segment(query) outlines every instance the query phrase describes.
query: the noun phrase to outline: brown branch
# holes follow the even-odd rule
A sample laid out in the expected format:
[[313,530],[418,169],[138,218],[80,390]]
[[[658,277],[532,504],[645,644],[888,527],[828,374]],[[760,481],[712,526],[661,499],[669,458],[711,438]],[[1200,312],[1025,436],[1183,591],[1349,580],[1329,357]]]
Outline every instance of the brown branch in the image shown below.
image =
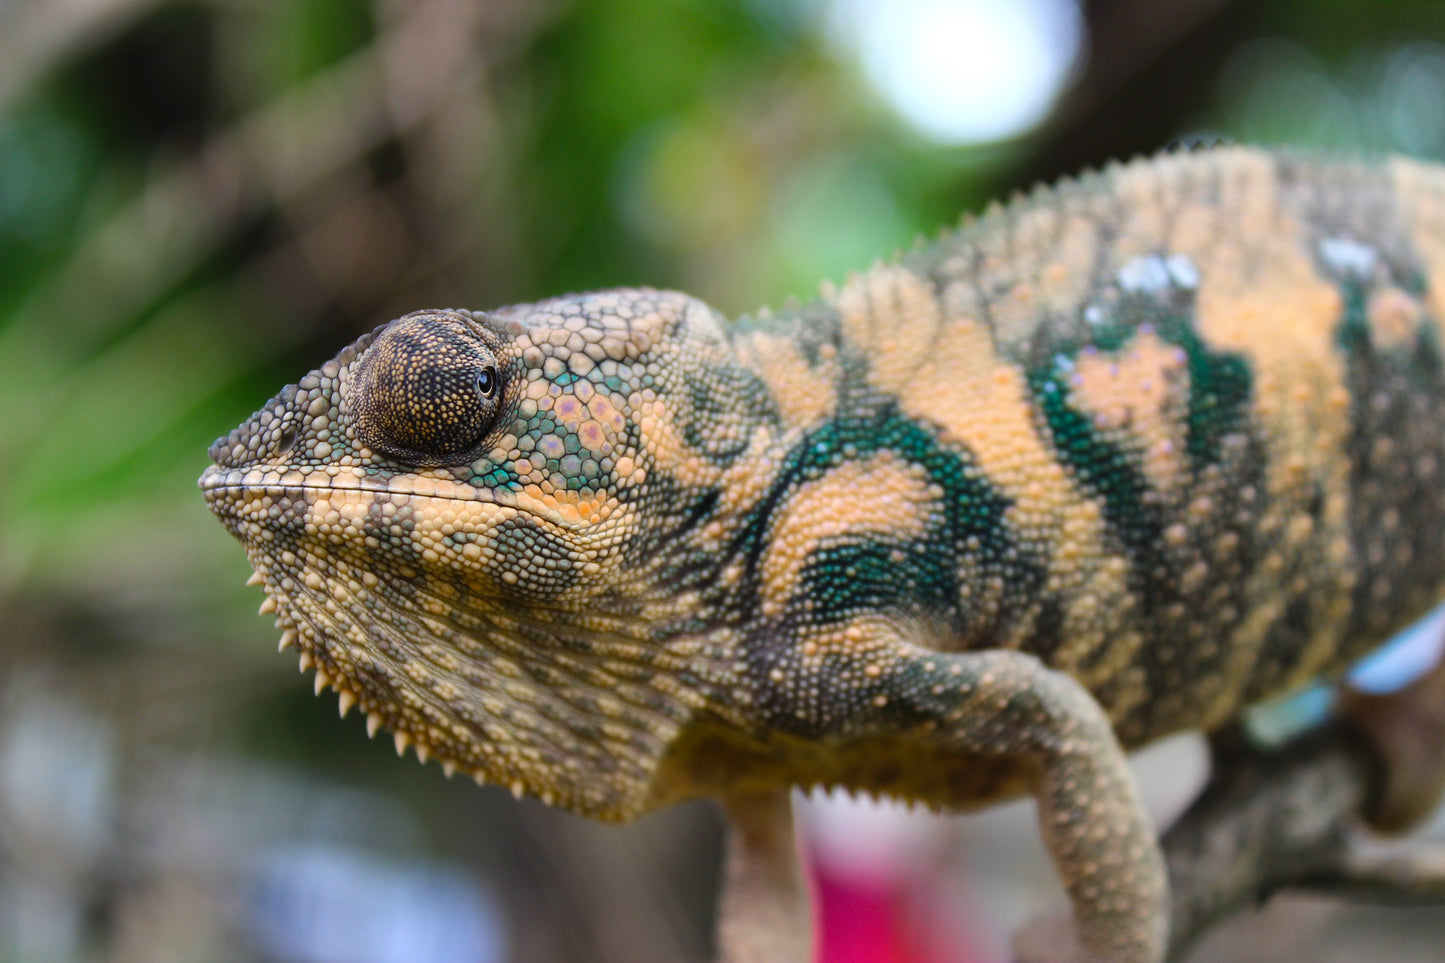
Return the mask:
[[1317,891],[1356,902],[1394,906],[1445,905],[1445,849],[1432,847],[1414,854],[1379,856],[1357,852],[1348,853],[1340,863],[1297,882],[1294,888]]
[[1355,831],[1364,824],[1397,833],[1421,821],[1438,805],[1445,778],[1439,747],[1445,737],[1445,665],[1445,661],[1417,681],[1388,697],[1347,691],[1342,695],[1340,718],[1279,748],[1267,751],[1252,750],[1237,732],[1215,740],[1215,774],[1199,799],[1163,838],[1173,899],[1170,959],[1177,959],[1210,925],[1287,887],[1349,899],[1410,904],[1445,902],[1445,857],[1438,853],[1415,856],[1371,856],[1361,852]]
[[1201,796],[1162,839],[1169,871],[1172,899],[1170,959],[1178,959],[1212,925],[1306,878],[1320,879],[1341,865],[1348,852],[1351,829],[1359,825],[1373,770],[1370,757],[1359,735],[1341,725],[1331,725],[1270,752],[1260,752],[1236,745],[1216,758],[1215,775]]

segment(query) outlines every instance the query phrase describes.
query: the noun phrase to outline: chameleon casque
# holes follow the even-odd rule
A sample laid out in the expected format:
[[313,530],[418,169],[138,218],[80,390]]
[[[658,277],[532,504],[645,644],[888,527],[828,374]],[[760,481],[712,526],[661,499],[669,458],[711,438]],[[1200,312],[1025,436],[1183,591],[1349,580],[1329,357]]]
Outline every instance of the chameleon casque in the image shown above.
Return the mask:
[[1168,898],[1159,850],[1123,752],[1178,729],[1219,729],[1252,703],[1343,667],[1445,596],[1445,169],[1402,159],[1361,163],[1229,147],[1135,162],[1035,192],[793,308],[730,322],[681,292],[623,288],[486,311],[426,310],[404,316],[358,340],[215,444],[201,486],[212,510],[244,545],[284,635],[316,677],[419,755],[584,815],[619,821],[685,798],[791,785],[836,784],[964,810],[1025,792],[1039,799],[1041,832],[1071,896],[1086,958],[1151,962],[1164,952]]

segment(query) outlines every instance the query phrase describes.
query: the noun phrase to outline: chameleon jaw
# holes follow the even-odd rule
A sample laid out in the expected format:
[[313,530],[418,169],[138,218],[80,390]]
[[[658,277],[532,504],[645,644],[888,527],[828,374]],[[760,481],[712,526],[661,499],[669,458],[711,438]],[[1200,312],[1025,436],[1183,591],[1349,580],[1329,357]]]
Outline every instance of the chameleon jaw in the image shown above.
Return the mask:
[[[366,714],[368,735],[391,730],[399,755],[411,748],[422,762],[437,760],[448,777],[459,771],[480,783],[501,783],[518,796],[530,794],[551,805],[608,821],[624,821],[644,812],[658,758],[690,708],[642,682],[657,673],[639,661],[629,669],[621,660],[635,657],[647,640],[639,634],[643,620],[551,606],[530,610],[516,599],[504,604],[496,592],[506,583],[468,584],[463,580],[433,580],[422,552],[410,554],[394,579],[378,578],[363,566],[367,556],[348,541],[333,545],[314,524],[267,529],[271,537],[248,538],[243,510],[233,502],[221,517],[242,542],[256,571],[247,584],[259,584],[267,594],[260,613],[274,615],[282,649],[297,649],[301,671],[312,670],[315,692],[334,687],[343,717],[354,707]],[[576,647],[590,645],[604,622],[618,652],[609,678],[576,657]],[[263,493],[252,501],[257,512],[275,507]]]

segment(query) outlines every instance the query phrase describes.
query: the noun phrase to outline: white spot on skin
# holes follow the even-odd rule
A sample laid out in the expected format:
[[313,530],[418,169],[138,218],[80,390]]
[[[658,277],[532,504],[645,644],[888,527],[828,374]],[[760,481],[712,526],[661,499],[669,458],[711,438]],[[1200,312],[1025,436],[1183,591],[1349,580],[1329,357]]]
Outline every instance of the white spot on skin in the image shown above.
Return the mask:
[[1165,256],[1152,254],[1133,258],[1118,271],[1117,280],[1121,288],[1128,293],[1158,295],[1165,293],[1171,289],[1193,290],[1198,286],[1200,279],[1198,270],[1190,259],[1182,255]]
[[1158,255],[1147,255],[1132,259],[1119,270],[1117,280],[1122,289],[1130,293],[1158,294],[1170,287],[1172,283],[1168,266],[1164,258]]
[[1333,237],[1321,240],[1319,244],[1319,255],[1331,269],[1343,275],[1351,277],[1366,279],[1372,275],[1379,260],[1378,254],[1374,248],[1349,238]]
[[1189,290],[1197,289],[1200,279],[1198,269],[1188,257],[1176,254],[1168,257],[1165,262],[1169,274],[1176,286]]

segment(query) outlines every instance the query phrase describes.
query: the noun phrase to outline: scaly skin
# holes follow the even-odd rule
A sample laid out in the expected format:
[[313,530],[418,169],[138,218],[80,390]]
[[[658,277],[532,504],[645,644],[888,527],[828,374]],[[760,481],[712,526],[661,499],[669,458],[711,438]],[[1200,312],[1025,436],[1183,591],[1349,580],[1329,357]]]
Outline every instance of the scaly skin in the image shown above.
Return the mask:
[[285,635],[326,683],[420,754],[585,815],[620,820],[687,797],[825,782],[965,809],[1025,791],[1038,796],[1044,835],[1072,897],[1085,958],[1148,961],[1163,953],[1166,898],[1159,853],[1121,751],[1182,728],[1217,729],[1251,703],[1341,667],[1442,598],[1445,446],[1445,171],[1402,160],[1356,165],[1230,148],[1129,164],[1023,198],[892,264],[881,264],[800,308],[726,324],[710,307],[680,293],[621,289],[484,312],[418,311],[360,339],[216,444],[201,484],[212,509],[246,548]]

